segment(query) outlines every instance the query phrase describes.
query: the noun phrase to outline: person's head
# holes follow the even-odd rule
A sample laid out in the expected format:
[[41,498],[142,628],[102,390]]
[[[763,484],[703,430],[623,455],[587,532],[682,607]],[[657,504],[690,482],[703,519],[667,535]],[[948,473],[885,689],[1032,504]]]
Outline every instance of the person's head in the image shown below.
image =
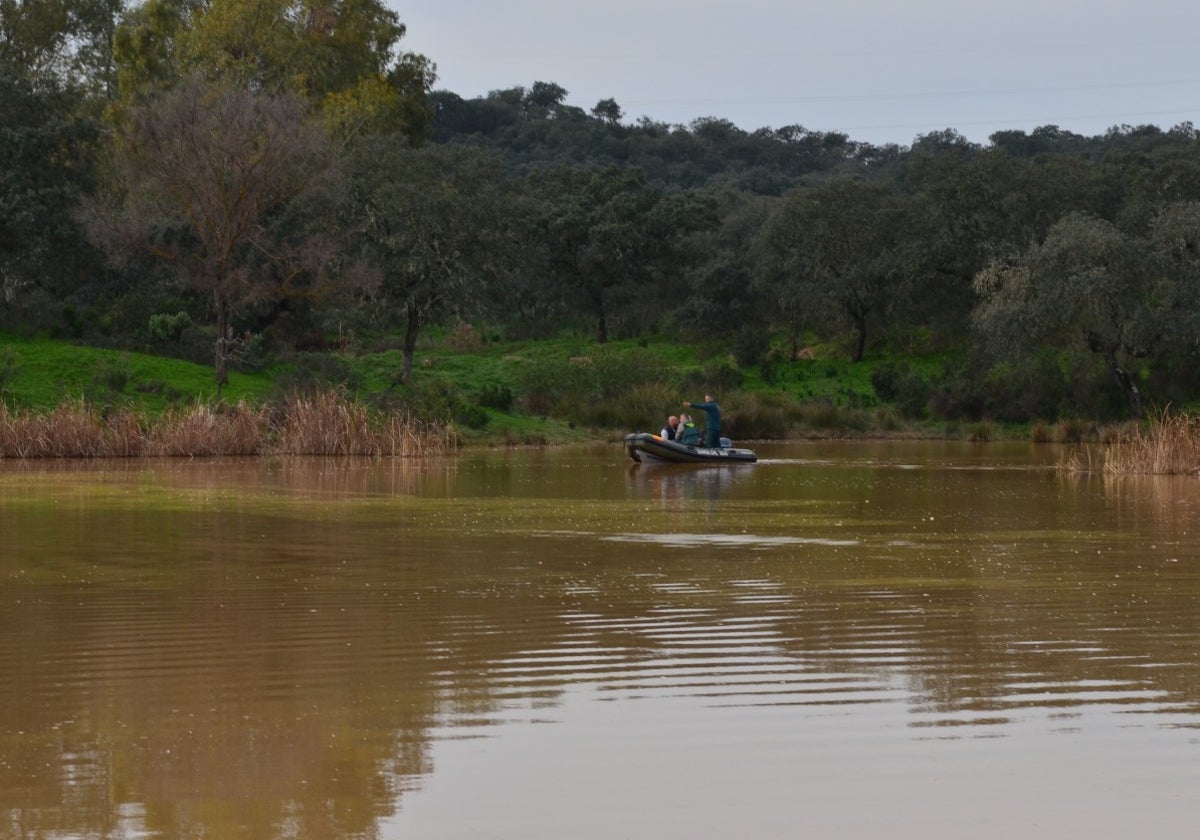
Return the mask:
[[673,415],[668,418],[668,425],[671,427],[675,427],[680,423],[680,418]]
[[691,421],[690,415],[684,413],[679,416],[679,423],[685,424]]
[[714,397],[710,394],[706,393],[704,397],[705,402],[714,402]]

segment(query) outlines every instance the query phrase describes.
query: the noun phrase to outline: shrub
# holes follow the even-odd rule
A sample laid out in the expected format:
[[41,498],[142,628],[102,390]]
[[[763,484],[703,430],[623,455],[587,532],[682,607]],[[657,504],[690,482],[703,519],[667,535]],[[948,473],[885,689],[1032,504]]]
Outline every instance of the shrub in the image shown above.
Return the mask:
[[812,400],[801,405],[799,409],[801,424],[808,427],[818,429],[845,429],[864,431],[871,428],[871,418],[869,413],[860,409],[843,408],[828,400]]
[[164,313],[152,315],[149,320],[149,331],[151,336],[164,344],[179,341],[185,329],[192,325],[192,319],[186,311],[179,311],[173,315]]
[[782,439],[787,437],[792,427],[799,421],[800,413],[798,405],[783,395],[773,394],[755,394],[742,392],[734,395],[725,404],[729,406],[722,423],[722,428],[727,436],[735,435],[741,439]]
[[96,364],[91,380],[83,390],[88,404],[112,407],[127,390],[133,379],[132,365],[128,354],[121,354],[120,356],[106,357]]
[[1053,427],[1052,438],[1057,443],[1079,443],[1083,441],[1087,430],[1087,425],[1078,419],[1072,418],[1066,418],[1058,421]]
[[521,395],[521,402],[531,413],[567,419],[578,415],[581,405],[592,411],[600,404],[622,399],[632,390],[644,386],[661,385],[663,365],[659,356],[645,348],[619,349],[602,347],[587,355],[577,354],[567,359],[540,358],[523,364],[517,371],[516,386]]
[[577,419],[584,425],[593,425],[612,428],[657,431],[663,426],[668,415],[679,411],[679,395],[675,390],[662,383],[649,383],[634,386],[616,398],[588,406],[582,412],[577,405],[573,411],[568,411],[566,406],[560,408],[561,413]]
[[508,412],[512,409],[514,402],[514,394],[511,388],[507,385],[496,383],[488,383],[481,387],[475,397],[475,402],[481,406],[503,412]]
[[490,421],[490,417],[484,408],[471,403],[461,402],[455,408],[453,418],[455,422],[467,428],[478,430],[486,428]]
[[996,435],[996,428],[994,424],[987,420],[982,420],[973,424],[968,431],[968,438],[973,442],[987,442],[992,440]]
[[273,379],[272,388],[274,400],[284,400],[296,394],[311,394],[343,388],[354,391],[360,387],[361,379],[347,362],[333,355],[318,353],[293,353],[285,359],[286,365]]
[[738,331],[733,340],[732,348],[734,357],[739,365],[743,367],[753,367],[758,365],[768,356],[770,349],[770,335],[763,327],[747,326]]
[[870,380],[876,394],[882,401],[893,404],[905,417],[920,418],[927,414],[931,391],[930,383],[920,372],[909,365],[892,362],[878,367],[871,372]]
[[903,421],[895,406],[889,405],[882,405],[875,408],[873,414],[874,423],[877,428],[887,431],[895,431],[903,428]]
[[448,337],[449,346],[459,352],[478,352],[482,350],[484,341],[480,333],[469,322],[461,321],[454,326]]
[[704,390],[711,393],[728,393],[741,386],[744,380],[744,376],[732,358],[727,357],[707,363],[703,368],[704,382]]

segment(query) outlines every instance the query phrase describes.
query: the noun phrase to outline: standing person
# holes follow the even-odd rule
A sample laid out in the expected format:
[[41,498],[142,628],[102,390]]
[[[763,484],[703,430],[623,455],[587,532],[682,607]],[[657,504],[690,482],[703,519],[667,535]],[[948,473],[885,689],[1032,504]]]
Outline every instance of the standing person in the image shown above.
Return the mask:
[[676,441],[677,431],[680,421],[679,417],[673,415],[668,418],[667,425],[661,430],[660,435],[664,440]]
[[705,446],[713,448],[720,448],[721,426],[720,420],[721,416],[720,408],[711,394],[705,394],[703,402],[692,402],[686,401],[682,404],[686,407],[699,409],[705,412],[707,417],[705,432]]
[[701,437],[699,430],[688,414],[681,414],[679,420],[679,425],[676,440],[683,445],[692,446],[700,445]]

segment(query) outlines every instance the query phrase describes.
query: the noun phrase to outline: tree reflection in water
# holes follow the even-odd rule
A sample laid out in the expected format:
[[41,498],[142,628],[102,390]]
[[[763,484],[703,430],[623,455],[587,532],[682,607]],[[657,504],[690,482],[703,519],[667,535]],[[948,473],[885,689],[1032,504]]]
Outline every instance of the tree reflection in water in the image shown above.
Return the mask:
[[[771,737],[803,753],[830,738],[829,708],[845,711],[845,762],[867,760],[853,745],[890,738],[898,720],[913,738],[1037,737],[1036,749],[1067,730],[1087,735],[1104,709],[1122,715],[1122,727],[1179,730],[1182,761],[1200,720],[1200,551],[1192,533],[1200,496],[1191,480],[1063,479],[1037,453],[981,457],[977,449],[897,447],[801,450],[804,456],[722,468],[635,468],[593,452],[500,453],[437,463],[320,461],[0,465],[0,801],[13,836],[370,837],[436,774],[438,745],[550,719],[573,733],[566,697],[585,689],[623,709],[651,701],[682,712],[697,702],[748,733],[772,720]],[[669,756],[682,747],[665,730],[639,748]],[[722,761],[752,763],[763,756],[726,746]],[[1117,748],[1108,756],[1115,774],[1128,758]]]

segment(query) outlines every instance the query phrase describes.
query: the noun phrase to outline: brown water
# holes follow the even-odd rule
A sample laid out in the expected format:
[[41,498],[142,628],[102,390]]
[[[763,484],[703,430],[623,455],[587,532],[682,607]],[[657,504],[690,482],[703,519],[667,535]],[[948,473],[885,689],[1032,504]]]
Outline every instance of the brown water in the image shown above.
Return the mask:
[[701,468],[628,466],[617,447],[468,454],[453,461],[156,461],[0,464],[0,838],[794,838],[1192,838],[1200,813],[1200,481],[1194,478],[1065,479],[1051,469],[1058,451],[1023,444],[860,443],[759,446],[760,464]]

